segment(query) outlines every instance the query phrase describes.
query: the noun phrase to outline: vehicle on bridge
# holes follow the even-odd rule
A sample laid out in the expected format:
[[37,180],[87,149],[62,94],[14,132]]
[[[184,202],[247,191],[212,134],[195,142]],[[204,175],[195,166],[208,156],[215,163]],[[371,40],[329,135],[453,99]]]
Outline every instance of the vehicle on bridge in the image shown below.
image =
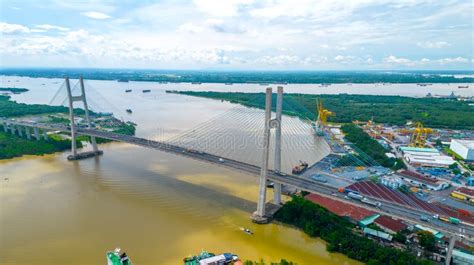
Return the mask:
[[300,161],[300,164],[296,166],[292,169],[292,173],[295,174],[300,174],[304,172],[308,167],[308,163],[306,162]]

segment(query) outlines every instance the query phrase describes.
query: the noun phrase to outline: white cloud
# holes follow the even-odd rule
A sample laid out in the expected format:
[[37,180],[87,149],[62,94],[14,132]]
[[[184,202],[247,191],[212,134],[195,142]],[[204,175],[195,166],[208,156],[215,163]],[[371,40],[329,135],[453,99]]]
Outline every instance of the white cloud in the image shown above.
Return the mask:
[[255,0],[193,0],[194,3],[198,10],[216,17],[230,17],[238,15],[240,6],[251,4]]
[[46,30],[44,31],[50,30],[67,31],[71,30],[70,29],[66,27],[64,27],[53,25],[47,24],[44,24],[40,25],[36,25],[35,28],[42,30]]
[[417,46],[424,48],[433,49],[439,49],[445,47],[450,46],[450,43],[443,41],[437,41],[433,42],[431,41],[428,41],[424,42],[419,42],[418,41]]
[[441,64],[445,64],[458,63],[467,63],[469,60],[466,58],[460,57],[457,57],[453,58],[444,58],[436,60]]
[[192,23],[186,23],[179,26],[178,31],[184,32],[197,33],[202,32],[204,29],[202,27],[195,25]]
[[409,59],[405,58],[399,58],[393,55],[391,55],[385,58],[384,59],[385,62],[391,64],[397,64],[410,66],[413,65],[413,61]]
[[93,11],[89,11],[87,12],[82,12],[81,15],[94,19],[101,20],[107,19],[112,17],[104,13]]
[[11,24],[3,22],[0,22],[0,32],[3,33],[9,34],[18,33],[29,33],[30,31],[30,29],[29,28],[22,25],[16,24]]

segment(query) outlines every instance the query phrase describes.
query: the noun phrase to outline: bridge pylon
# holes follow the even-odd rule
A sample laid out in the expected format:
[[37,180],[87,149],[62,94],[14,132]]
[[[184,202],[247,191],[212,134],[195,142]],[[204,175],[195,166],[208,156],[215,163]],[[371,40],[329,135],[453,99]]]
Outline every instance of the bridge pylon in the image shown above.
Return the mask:
[[265,109],[264,134],[263,144],[262,161],[260,172],[259,195],[257,205],[257,211],[254,212],[251,217],[254,222],[262,224],[266,223],[270,220],[266,210],[267,206],[269,211],[274,212],[278,209],[281,202],[281,183],[274,183],[274,203],[277,205],[266,205],[266,193],[269,157],[270,137],[271,130],[272,128],[276,129],[275,142],[275,163],[274,167],[276,173],[281,170],[281,128],[282,106],[283,87],[278,87],[277,94],[276,118],[271,120],[272,112],[272,87],[266,88]]
[[90,120],[89,112],[84,85],[83,78],[81,75],[80,80],[81,95],[77,96],[73,96],[70,84],[69,78],[65,76],[66,87],[68,96],[69,108],[70,127],[71,135],[71,148],[72,154],[67,157],[68,160],[77,160],[103,154],[103,151],[99,150],[98,149],[95,137],[94,136],[90,136],[93,151],[88,152],[78,153],[76,144],[77,134],[77,127],[75,122],[74,107],[74,102],[79,101],[83,103],[85,114],[85,118],[88,128],[91,129],[92,127]]

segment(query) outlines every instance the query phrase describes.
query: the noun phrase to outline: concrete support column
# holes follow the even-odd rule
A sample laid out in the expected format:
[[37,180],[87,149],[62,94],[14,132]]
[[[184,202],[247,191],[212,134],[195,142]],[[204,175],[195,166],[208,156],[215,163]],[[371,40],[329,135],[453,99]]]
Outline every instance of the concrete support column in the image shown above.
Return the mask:
[[8,131],[8,123],[3,123],[4,132],[7,133]]
[[76,130],[74,118],[73,107],[73,98],[70,85],[69,79],[67,76],[65,79],[68,97],[69,109],[70,126],[71,130],[71,148],[73,155],[73,156],[77,156],[76,137]]
[[11,134],[15,135],[15,125],[11,124],[10,127]]
[[455,242],[455,238],[454,235],[451,235],[447,252],[446,257],[446,265],[450,265],[451,264],[452,254]]
[[31,137],[30,128],[25,126],[25,133],[28,140],[31,140]]
[[48,132],[44,129],[42,130],[43,134],[43,137],[46,142],[48,139],[49,139],[47,133]]
[[265,215],[266,192],[267,178],[268,168],[269,152],[270,130],[271,109],[272,101],[272,88],[270,87],[266,89],[265,121],[264,124],[264,132],[263,147],[261,167],[260,175],[259,188],[259,196],[257,206],[257,211],[255,214],[255,218],[254,220],[258,222],[257,218],[261,218],[263,223],[266,218]]
[[19,126],[18,125],[17,129],[19,137],[23,137],[22,129],[21,128],[23,127]]
[[[279,86],[277,89],[276,113],[276,120],[278,121],[277,126],[275,132],[275,149],[274,164],[274,168],[275,172],[281,172],[281,133],[282,113],[283,87]],[[281,204],[281,193],[282,183],[274,183],[274,204]]]
[[40,140],[39,129],[36,127],[34,127],[34,135],[37,141],[39,141]]
[[[84,104],[86,123],[87,121],[88,127],[89,129],[93,129],[92,128],[90,120],[88,106],[86,98],[84,83],[82,75],[80,78],[80,84],[82,96],[83,104]],[[97,142],[96,144],[96,139],[94,136],[90,136],[91,142],[93,149],[94,153],[97,153],[98,151]]]

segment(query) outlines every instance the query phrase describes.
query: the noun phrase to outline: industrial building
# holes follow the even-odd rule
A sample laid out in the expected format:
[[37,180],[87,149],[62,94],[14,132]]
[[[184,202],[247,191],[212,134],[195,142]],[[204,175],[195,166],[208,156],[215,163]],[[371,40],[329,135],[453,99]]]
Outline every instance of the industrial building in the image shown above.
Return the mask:
[[426,188],[430,190],[431,190],[439,191],[447,188],[451,185],[445,181],[444,181],[434,178],[427,177],[418,173],[406,170],[404,170],[399,172],[400,178],[407,182],[410,185],[415,186],[421,188]]
[[403,153],[404,159],[410,164],[415,166],[432,167],[448,167],[457,161],[448,156],[441,154],[437,149],[431,148],[406,147],[400,147],[400,149]]
[[452,140],[450,144],[450,149],[464,159],[468,161],[474,161],[474,140],[470,140],[452,139]]

